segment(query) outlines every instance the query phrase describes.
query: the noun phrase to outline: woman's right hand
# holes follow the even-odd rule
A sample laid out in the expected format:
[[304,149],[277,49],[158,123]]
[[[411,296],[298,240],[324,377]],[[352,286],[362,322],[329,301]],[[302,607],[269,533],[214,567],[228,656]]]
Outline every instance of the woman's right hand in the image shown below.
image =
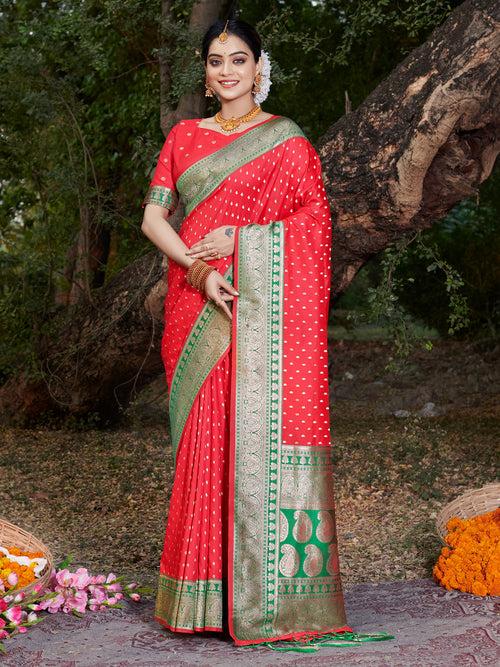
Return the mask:
[[216,304],[222,308],[231,321],[232,319],[232,313],[225,301],[231,301],[239,294],[236,290],[217,270],[213,270],[209,274],[205,281],[204,288],[206,296]]

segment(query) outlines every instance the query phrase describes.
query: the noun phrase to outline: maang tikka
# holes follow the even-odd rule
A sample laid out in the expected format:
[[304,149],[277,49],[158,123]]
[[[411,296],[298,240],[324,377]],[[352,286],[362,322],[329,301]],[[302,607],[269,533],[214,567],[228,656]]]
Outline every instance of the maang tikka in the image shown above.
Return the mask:
[[228,38],[227,27],[229,19],[227,19],[223,30],[218,36],[218,40],[222,43],[224,43]]

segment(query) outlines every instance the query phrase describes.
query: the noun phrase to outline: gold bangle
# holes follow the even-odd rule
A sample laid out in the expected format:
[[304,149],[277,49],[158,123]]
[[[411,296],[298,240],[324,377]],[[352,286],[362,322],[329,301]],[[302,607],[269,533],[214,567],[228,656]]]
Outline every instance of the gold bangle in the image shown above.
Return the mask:
[[195,287],[199,290],[201,291],[204,280],[205,271],[206,271],[205,267],[202,267],[199,272],[196,276],[194,283]]
[[194,261],[188,268],[186,276],[188,282],[192,282],[193,275],[198,271],[203,264],[203,260],[199,259],[195,259]]
[[207,265],[207,268],[203,270],[202,274],[200,276],[198,284],[198,288],[200,291],[204,291],[205,284],[208,276],[211,272],[216,270],[214,266]]
[[203,293],[205,283],[208,276],[213,270],[216,270],[214,266],[210,265],[199,257],[189,266],[186,275],[186,279],[188,283]]
[[209,265],[205,264],[204,264],[195,275],[193,281],[194,285],[197,289],[201,289],[204,282],[204,276],[205,276],[208,269],[210,269]]
[[194,286],[196,278],[200,271],[206,264],[201,258],[197,258],[188,268],[186,275],[186,280],[190,285]]

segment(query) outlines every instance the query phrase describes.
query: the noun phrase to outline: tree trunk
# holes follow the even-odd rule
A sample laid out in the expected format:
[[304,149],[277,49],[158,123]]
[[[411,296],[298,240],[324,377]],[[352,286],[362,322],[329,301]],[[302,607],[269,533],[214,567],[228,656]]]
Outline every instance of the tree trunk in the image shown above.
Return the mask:
[[[323,162],[325,182],[334,217],[334,251],[332,297],[344,291],[362,265],[371,257],[401,237],[427,227],[447,213],[458,201],[473,194],[490,173],[499,150],[499,110],[498,48],[499,44],[498,5],[494,0],[470,0],[458,7],[427,41],[408,56],[383,83],[376,88],[359,108],[346,114],[319,140],[317,148]],[[58,341],[47,343],[42,353],[45,382],[32,386],[15,377],[0,390],[0,409],[19,418],[36,418],[48,406],[71,414],[97,413],[104,422],[115,420],[134,393],[164,369],[159,352],[162,329],[163,300],[166,290],[159,252],[153,251],[123,271],[103,289],[96,292],[93,305],[76,307],[70,323],[63,326]],[[186,100],[183,108],[186,114],[196,113],[196,106]]]
[[[168,60],[168,40],[162,50],[159,58],[160,72],[160,122],[163,133],[166,137],[171,128],[180,120],[187,118],[198,118],[204,116],[206,109],[206,98],[198,92],[186,93],[181,97],[175,110],[169,109],[166,101],[170,89],[171,79],[170,66]],[[228,0],[195,0],[190,14],[189,29],[202,35],[219,16],[226,16],[229,3]],[[169,21],[171,6],[171,0],[162,0],[162,20]]]
[[337,295],[343,292],[366,261],[396,240],[430,226],[445,215],[459,201],[477,192],[479,186],[490,174],[499,151],[500,98],[499,61],[500,32],[499,28],[500,6],[495,0],[469,0],[458,7],[424,44],[413,51],[369,96],[358,109],[343,116],[319,141],[319,153],[322,160],[327,193],[335,216],[334,231],[333,293]]

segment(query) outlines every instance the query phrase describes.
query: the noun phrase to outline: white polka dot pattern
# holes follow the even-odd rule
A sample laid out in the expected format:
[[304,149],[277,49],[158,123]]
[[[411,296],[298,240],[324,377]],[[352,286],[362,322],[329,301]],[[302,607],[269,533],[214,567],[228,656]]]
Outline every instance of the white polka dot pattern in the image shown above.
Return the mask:
[[[327,326],[330,285],[331,224],[330,211],[322,179],[320,158],[306,137],[293,137],[271,148],[264,154],[237,169],[183,220],[179,234],[188,247],[214,229],[223,225],[267,224],[277,220],[283,221],[285,232],[284,308],[283,316],[283,411],[282,442],[289,445],[330,445],[327,360]],[[194,403],[179,444],[175,477],[160,569],[168,576],[193,580],[225,578],[226,572],[226,545],[230,382],[231,354],[230,348],[206,379]],[[168,277],[169,287],[165,302],[165,326],[161,348],[167,382],[170,387],[177,360],[206,298],[185,281],[186,269],[171,260]],[[234,136],[198,128],[199,118],[179,122],[172,130],[163,145],[151,185],[162,183],[174,188],[180,175],[195,162],[231,142]],[[230,255],[217,260],[209,260],[222,274],[233,261]]]

